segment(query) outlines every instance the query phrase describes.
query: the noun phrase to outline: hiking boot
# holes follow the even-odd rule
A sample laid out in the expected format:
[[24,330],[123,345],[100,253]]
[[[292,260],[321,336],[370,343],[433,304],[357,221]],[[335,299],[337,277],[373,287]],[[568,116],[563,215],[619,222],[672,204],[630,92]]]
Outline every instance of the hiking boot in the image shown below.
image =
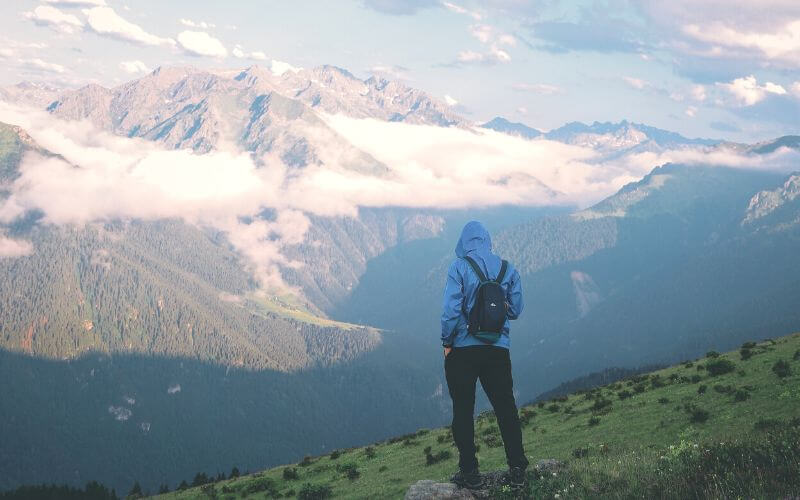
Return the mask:
[[513,487],[520,487],[524,486],[526,479],[526,469],[521,467],[510,467],[508,473],[508,478],[509,484]]
[[483,484],[483,480],[478,470],[476,469],[472,471],[468,472],[460,470],[452,476],[450,480],[459,487],[471,489],[479,489]]

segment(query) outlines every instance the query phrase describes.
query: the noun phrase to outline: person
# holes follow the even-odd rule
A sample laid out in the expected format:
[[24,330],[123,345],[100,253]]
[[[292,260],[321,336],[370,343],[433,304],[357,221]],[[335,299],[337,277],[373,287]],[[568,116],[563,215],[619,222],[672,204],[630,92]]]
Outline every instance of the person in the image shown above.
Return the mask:
[[477,264],[485,278],[496,280],[504,262],[493,253],[490,235],[481,222],[471,221],[464,226],[455,250],[456,258],[449,267],[444,293],[441,323],[441,339],[444,350],[446,379],[453,406],[452,434],[459,453],[459,470],[450,480],[460,486],[475,489],[482,485],[474,441],[474,412],[476,381],[480,379],[481,384],[494,410],[504,445],[509,468],[508,479],[513,486],[522,486],[528,462],[523,448],[520,422],[513,392],[510,356],[509,320],[517,319],[524,308],[519,274],[510,263],[506,265],[500,284],[505,294],[506,310],[505,319],[498,340],[489,345],[468,331],[468,319],[474,306],[481,279],[467,258]]

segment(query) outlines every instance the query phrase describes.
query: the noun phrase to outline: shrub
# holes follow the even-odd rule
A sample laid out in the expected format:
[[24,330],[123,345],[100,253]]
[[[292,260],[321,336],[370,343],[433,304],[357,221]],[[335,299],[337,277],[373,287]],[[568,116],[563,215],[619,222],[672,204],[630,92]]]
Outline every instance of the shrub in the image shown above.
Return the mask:
[[751,349],[756,347],[756,343],[751,341],[747,341],[749,342],[744,342],[741,346],[741,348],[746,349]]
[[602,444],[601,444],[599,448],[601,455],[605,456],[606,454],[607,456],[610,451],[608,444],[604,444],[606,443]]
[[782,422],[777,419],[766,419],[762,418],[757,421],[754,425],[754,429],[758,431],[764,431],[776,428],[781,426]]
[[369,446],[365,448],[365,454],[367,458],[374,458],[376,455],[376,453],[373,447],[371,446]]
[[660,376],[656,375],[654,375],[651,379],[651,384],[653,388],[657,388],[664,387],[666,383],[662,380]]
[[377,470],[380,472],[386,472],[384,471],[388,470],[388,466],[384,465],[383,465]]
[[675,382],[679,380],[680,376],[676,373],[673,373],[668,377],[670,381],[674,383]]
[[793,356],[793,360],[796,361],[800,360],[800,349],[799,349],[797,350],[796,350]]
[[[306,455],[301,462],[300,461],[297,465],[301,467],[306,467],[314,463],[314,461],[312,457],[308,455]],[[337,457],[338,459],[338,455],[337,453]],[[338,452],[333,452],[336,453]]]
[[588,423],[589,426],[595,426],[599,424],[600,422],[600,418],[597,416],[593,416],[589,418]]
[[357,468],[356,464],[347,462],[349,463],[341,464],[337,466],[337,471],[344,474],[347,478],[353,481],[360,477],[360,473]]
[[719,357],[720,354],[718,352],[711,350],[706,353],[706,357],[709,358],[715,358]]
[[708,411],[699,407],[690,404],[686,406],[686,410],[690,417],[690,422],[695,423],[703,423],[707,421],[710,415]]
[[482,441],[489,447],[498,447],[503,445],[502,440],[498,434],[488,434]]
[[632,393],[631,392],[627,390],[624,390],[617,393],[617,394],[620,400],[623,400],[631,397],[632,395]]
[[437,437],[437,442],[441,444],[442,443],[443,443],[447,440],[447,436],[445,435],[440,435],[438,436]]
[[596,413],[604,413],[610,410],[611,405],[612,407],[612,402],[610,399],[600,398],[594,401],[596,402],[592,405],[591,410]]
[[427,453],[426,456],[426,465],[430,466],[440,462],[451,458],[451,452],[448,450],[442,450],[435,454]]
[[735,364],[731,361],[727,359],[722,358],[718,358],[713,360],[706,363],[706,368],[708,372],[711,376],[717,376],[729,373],[735,370]]
[[658,403],[663,404],[667,404],[669,403],[669,399],[665,397],[662,397],[658,399]]
[[240,476],[240,472],[238,468],[235,466],[234,466],[231,471],[230,475],[228,476],[231,478],[237,478]]
[[553,403],[547,407],[548,411],[555,413],[559,411],[560,409],[559,405],[555,403]]
[[741,369],[737,371],[737,374],[741,377],[745,377],[746,375],[746,371],[742,369]]
[[686,361],[684,364],[684,367],[688,368],[692,368],[690,367],[694,366],[694,363],[690,361]]
[[320,485],[322,484],[313,485],[309,483],[305,483],[296,496],[300,500],[322,500],[332,497],[332,489],[330,485]]
[[423,436],[429,433],[430,431],[430,430],[426,428],[422,428],[418,430],[416,434],[418,436]]
[[333,450],[335,451],[331,452],[330,457],[331,460],[337,460],[341,455],[341,454],[340,450]]
[[717,384],[713,386],[713,387],[716,392],[723,394],[731,393],[734,389],[729,385],[725,385]]
[[750,395],[747,391],[740,389],[739,389],[735,391],[734,396],[734,401],[737,402],[741,402],[745,401],[749,399]]
[[265,477],[258,477],[247,484],[245,488],[243,489],[243,493],[248,494],[267,491],[271,494],[278,493],[274,482],[271,478]]
[[536,405],[541,409],[543,409],[545,407],[545,403],[544,402],[540,402]]
[[693,383],[697,383],[701,381],[702,379],[703,378],[699,375],[693,375],[690,380]]
[[555,401],[562,402],[567,402],[568,400],[568,396],[564,395],[566,396],[560,396],[555,398]]
[[751,349],[745,348],[741,348],[740,351],[740,356],[741,360],[746,360],[750,359],[753,355],[753,351]]
[[299,477],[299,475],[296,468],[290,467],[286,467],[288,468],[283,469],[282,475],[284,480],[297,480]]
[[773,365],[772,370],[778,377],[783,378],[787,377],[787,376],[791,375],[791,366],[787,361],[783,360],[779,360]]
[[703,394],[706,392],[707,388],[707,386],[705,385],[700,385],[699,387],[698,385],[697,393],[699,394]]
[[702,371],[706,369],[705,365],[699,364],[695,366],[697,371]]
[[578,458],[582,458],[588,455],[589,450],[588,448],[584,448],[578,447],[580,448],[575,448],[572,452],[573,457]]

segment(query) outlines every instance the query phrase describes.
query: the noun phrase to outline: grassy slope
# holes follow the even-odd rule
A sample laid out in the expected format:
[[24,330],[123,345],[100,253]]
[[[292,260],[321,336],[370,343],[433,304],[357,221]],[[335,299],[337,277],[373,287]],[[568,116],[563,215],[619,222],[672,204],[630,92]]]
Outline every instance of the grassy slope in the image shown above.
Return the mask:
[[[635,491],[636,470],[654,466],[663,455],[675,452],[668,447],[689,443],[710,443],[757,435],[753,425],[761,419],[788,419],[800,415],[800,360],[793,360],[800,347],[800,333],[758,344],[753,357],[744,361],[737,350],[720,356],[735,363],[736,371],[714,377],[696,367],[708,362],[711,358],[671,367],[642,376],[595,389],[594,393],[570,395],[566,400],[521,408],[521,415],[529,415],[523,429],[526,450],[533,463],[542,458],[555,458],[566,461],[572,477],[624,477]],[[163,498],[205,498],[212,487],[221,498],[269,498],[268,490],[276,491],[285,496],[294,496],[305,483],[332,485],[333,496],[343,498],[401,498],[409,485],[420,479],[446,480],[457,467],[457,454],[447,428],[419,432],[417,436],[397,438],[397,442],[373,444],[374,457],[370,458],[365,447],[346,450],[335,461],[330,455],[311,458],[308,466],[293,465],[300,478],[293,480],[283,480],[284,466],[205,486],[205,492],[198,488],[165,494]],[[503,449],[498,438],[490,447],[498,427],[491,416],[481,416],[476,427],[476,442],[480,444],[479,459],[483,471],[505,468]],[[423,449],[430,446],[433,454],[444,450],[451,451],[451,458],[427,467]],[[612,401],[607,413],[599,412],[599,423],[590,427],[588,422],[593,413],[592,407],[599,398]],[[705,423],[692,423],[685,407],[688,403],[708,411],[710,416]],[[781,380],[771,369],[778,359],[788,360],[793,374]],[[747,400],[736,402],[733,393],[721,393],[714,388],[719,385],[742,389],[750,395]],[[355,480],[347,479],[341,465],[353,463],[361,475]],[[701,376],[702,381],[670,380],[672,374],[683,377]],[[654,388],[651,375],[659,375],[666,385]],[[635,393],[636,380],[644,380],[645,392]],[[574,452],[579,448],[588,449],[585,457],[575,459]],[[635,394],[623,400],[617,394],[625,389]],[[700,385],[708,386],[704,394],[697,393]],[[558,405],[558,411],[550,411],[551,404]]]

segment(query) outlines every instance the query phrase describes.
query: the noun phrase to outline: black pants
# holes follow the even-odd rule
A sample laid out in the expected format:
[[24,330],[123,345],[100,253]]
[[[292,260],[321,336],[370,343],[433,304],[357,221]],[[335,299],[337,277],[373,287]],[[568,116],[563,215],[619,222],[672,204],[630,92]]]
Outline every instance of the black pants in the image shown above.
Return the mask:
[[449,392],[453,402],[453,412],[452,431],[455,443],[459,451],[459,468],[464,471],[470,471],[478,468],[474,439],[474,412],[476,380],[480,379],[483,388],[494,410],[504,444],[508,465],[512,467],[528,467],[528,462],[523,449],[520,423],[514,397],[510,358],[508,349],[495,346],[470,346],[461,348],[454,348],[445,359],[445,371]]

